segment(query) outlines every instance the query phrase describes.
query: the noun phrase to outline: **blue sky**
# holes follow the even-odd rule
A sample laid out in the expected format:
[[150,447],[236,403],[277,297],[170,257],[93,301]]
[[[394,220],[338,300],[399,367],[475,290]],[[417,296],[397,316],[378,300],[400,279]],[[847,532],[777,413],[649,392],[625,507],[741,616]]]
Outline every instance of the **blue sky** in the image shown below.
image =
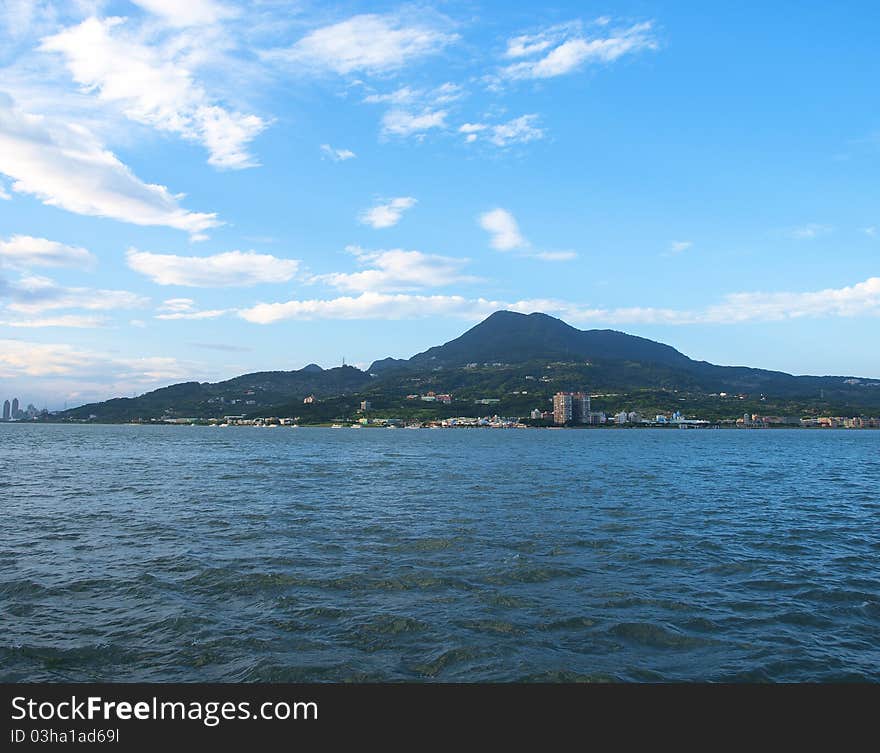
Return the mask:
[[213,381],[249,371],[404,357],[454,337],[497,308],[548,312],[582,328],[614,328],[666,342],[696,359],[804,373],[880,376],[876,331],[880,306],[880,209],[876,187],[880,145],[877,89],[880,18],[868,4],[743,3],[709,9],[704,3],[326,3],[139,0],[131,2],[4,0],[0,6],[0,394],[55,408],[192,379]]

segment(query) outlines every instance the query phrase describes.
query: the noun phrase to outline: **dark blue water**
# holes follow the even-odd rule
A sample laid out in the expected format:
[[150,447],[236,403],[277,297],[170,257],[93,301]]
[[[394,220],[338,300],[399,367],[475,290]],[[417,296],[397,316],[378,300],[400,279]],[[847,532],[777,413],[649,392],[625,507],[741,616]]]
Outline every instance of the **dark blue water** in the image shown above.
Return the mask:
[[880,680],[880,431],[487,430],[366,430],[0,425],[0,681],[627,680]]

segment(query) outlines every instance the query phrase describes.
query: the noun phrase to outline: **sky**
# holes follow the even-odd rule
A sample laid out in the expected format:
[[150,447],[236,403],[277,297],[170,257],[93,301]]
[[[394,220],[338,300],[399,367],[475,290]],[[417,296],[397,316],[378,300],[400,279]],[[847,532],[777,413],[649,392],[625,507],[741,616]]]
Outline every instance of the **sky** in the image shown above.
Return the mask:
[[455,337],[497,309],[546,312],[581,328],[613,328],[668,343],[695,359],[795,372],[880,377],[880,207],[877,176],[880,163],[880,17],[869,4],[650,2],[479,2],[393,3],[179,0],[0,0],[0,396],[55,409],[114,396],[130,396],[182,380],[214,381],[253,371],[368,363],[383,357],[406,357]]

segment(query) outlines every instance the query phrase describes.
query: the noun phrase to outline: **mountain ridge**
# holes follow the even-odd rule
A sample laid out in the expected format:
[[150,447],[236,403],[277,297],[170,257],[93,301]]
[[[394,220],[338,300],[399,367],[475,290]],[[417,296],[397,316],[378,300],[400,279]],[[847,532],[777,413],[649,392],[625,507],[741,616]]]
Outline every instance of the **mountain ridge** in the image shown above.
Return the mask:
[[[469,396],[498,397],[529,394],[529,390],[511,390],[523,380],[542,375],[542,381],[529,383],[536,399],[545,400],[547,390],[582,388],[607,391],[656,390],[694,394],[743,393],[764,399],[765,394],[784,400],[825,398],[826,393],[849,404],[880,404],[880,380],[840,376],[796,376],[787,373],[740,366],[720,366],[690,358],[669,345],[614,330],[580,330],[548,314],[498,311],[452,340],[403,359],[387,358],[374,361],[366,372],[348,365],[325,369],[312,363],[298,370],[253,372],[215,383],[184,382],[164,387],[134,398],[117,398],[74,408],[62,414],[69,417],[112,416],[121,420],[139,416],[184,415],[203,416],[278,410],[291,411],[309,395],[323,401],[357,394],[376,400],[402,399],[420,388]],[[567,368],[555,370],[553,379],[543,379],[554,364],[565,364]]]

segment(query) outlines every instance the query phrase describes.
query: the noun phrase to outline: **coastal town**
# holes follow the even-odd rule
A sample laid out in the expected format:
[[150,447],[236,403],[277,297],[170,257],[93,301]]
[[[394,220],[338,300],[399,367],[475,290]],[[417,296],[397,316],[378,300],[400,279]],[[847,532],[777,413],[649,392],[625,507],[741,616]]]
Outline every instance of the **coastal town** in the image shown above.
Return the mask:
[[[360,400],[356,418],[340,417],[330,422],[312,423],[300,416],[276,417],[252,417],[245,414],[227,415],[220,418],[166,417],[131,423],[157,423],[179,425],[204,425],[224,428],[232,426],[275,427],[298,427],[308,425],[323,425],[332,428],[445,429],[468,428],[522,429],[535,428],[661,428],[690,429],[724,428],[747,429],[794,428],[813,429],[880,429],[880,418],[863,416],[824,416],[812,417],[765,415],[746,413],[734,419],[711,420],[682,414],[679,410],[644,416],[637,411],[621,411],[609,414],[591,408],[594,396],[584,391],[568,392],[561,391],[553,395],[552,410],[533,409],[528,416],[513,417],[489,414],[450,417],[431,420],[415,420],[376,414],[371,400]],[[429,392],[423,395],[410,393],[405,400],[449,405],[453,404],[453,394]],[[499,398],[474,399],[473,404],[482,407],[499,403]],[[313,394],[303,399],[303,404],[309,406],[319,401]]]

